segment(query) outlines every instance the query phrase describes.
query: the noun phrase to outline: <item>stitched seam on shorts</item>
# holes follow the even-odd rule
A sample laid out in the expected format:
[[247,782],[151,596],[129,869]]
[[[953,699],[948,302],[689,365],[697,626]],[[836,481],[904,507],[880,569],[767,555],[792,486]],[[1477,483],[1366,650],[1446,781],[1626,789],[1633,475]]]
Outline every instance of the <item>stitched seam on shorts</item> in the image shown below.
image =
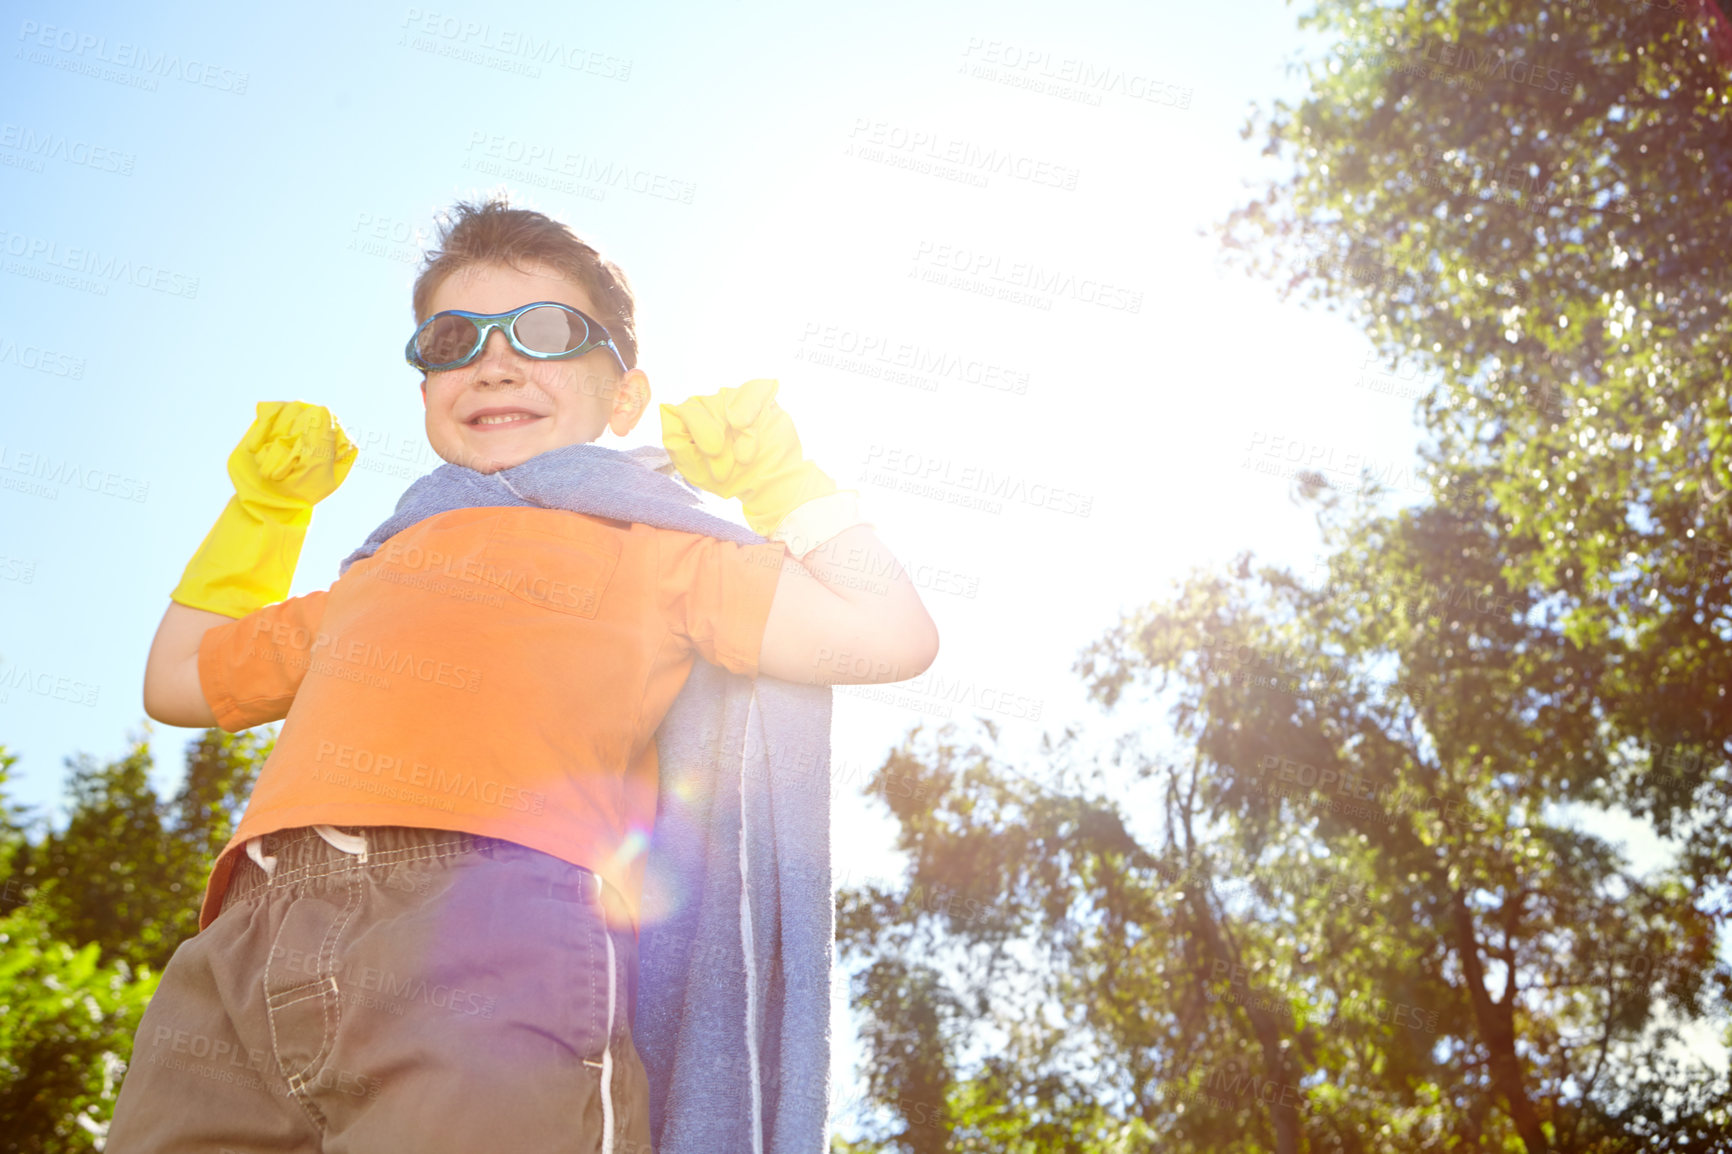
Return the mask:
[[[323,1070],[335,1046],[335,1030],[340,1023],[340,990],[334,973],[327,973],[317,991],[322,995],[328,991],[332,996],[323,1003],[323,1024],[320,1049],[304,1071],[288,1079],[291,1091],[322,1134],[328,1127],[328,1119],[306,1091],[306,1071]],[[353,875],[359,868],[358,863],[353,863],[347,900],[343,917],[329,929],[317,955],[321,972],[326,970],[327,955],[334,968],[334,942],[360,905],[361,887],[359,877]],[[339,1020],[333,1023],[333,1012]]]
[[[591,940],[592,961],[588,968],[590,972],[592,992],[589,1001],[591,1013],[590,1031],[594,1034],[597,1021],[596,1005],[597,993],[596,963],[607,957],[605,948],[599,951],[595,949],[596,940],[592,931]],[[602,933],[606,933],[605,915],[601,915]],[[604,1057],[609,1041],[604,1037]],[[591,908],[586,902],[583,908],[587,911]],[[600,914],[600,908],[595,906],[595,913]]]
[[274,996],[267,997],[267,1005],[272,1010],[276,1010],[300,1003],[311,998],[323,996],[332,979],[329,975],[300,988],[306,991],[286,1001],[277,1001]]
[[[336,942],[362,904],[363,880],[360,871],[363,867],[355,860],[351,876],[349,900],[344,915],[340,921],[333,924],[320,951],[321,972],[329,968],[332,974],[330,981],[332,996],[324,1006],[325,1019],[324,1042],[319,1057],[320,1070],[328,1062],[336,1043],[336,1035],[341,1019],[341,1003],[340,988],[335,976],[335,962]],[[318,1111],[321,1131],[325,1128],[323,1113]]]
[[[335,1042],[330,1001],[337,1003],[340,1012],[340,991],[334,974],[324,973],[314,989],[321,997],[328,991],[333,995],[322,1011],[324,1021],[320,1049],[306,1069],[311,1070],[327,1062]],[[328,1122],[323,1113],[304,1091],[303,1071],[292,1074],[283,1073],[292,1094],[322,1135],[328,1128]],[[273,1055],[281,1072],[282,1061],[275,1011],[306,1001],[311,994],[277,1005],[270,1005],[271,995],[267,994],[267,1021],[271,1034]],[[358,862],[351,862],[349,896],[340,925],[346,927],[359,905],[361,890]],[[323,963],[334,939],[335,930],[329,930],[318,954],[321,972],[326,968]],[[268,991],[270,964],[267,960],[265,980]]]
[[[279,1073],[283,1074],[291,1094],[302,1107],[314,1124],[315,1128],[322,1133],[325,1128],[324,1119],[298,1091],[296,1084],[298,1078],[283,1071],[280,1044],[278,1036],[275,1008],[270,1005],[271,994],[267,993],[267,1007],[266,1020],[270,1030],[272,1045],[272,1057],[276,1061]],[[267,991],[269,986],[270,960],[267,960],[264,980]],[[320,989],[329,980],[329,976],[319,983]],[[298,998],[288,1004],[293,1004],[304,999]]]

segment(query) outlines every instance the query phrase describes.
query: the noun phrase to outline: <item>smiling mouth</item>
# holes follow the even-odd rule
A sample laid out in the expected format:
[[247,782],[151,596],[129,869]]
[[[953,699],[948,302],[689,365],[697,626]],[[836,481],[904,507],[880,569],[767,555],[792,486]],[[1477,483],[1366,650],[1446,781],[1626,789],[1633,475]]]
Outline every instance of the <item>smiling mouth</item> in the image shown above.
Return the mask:
[[525,413],[516,413],[512,414],[502,414],[480,418],[468,422],[468,427],[479,429],[514,428],[541,419],[541,415]]

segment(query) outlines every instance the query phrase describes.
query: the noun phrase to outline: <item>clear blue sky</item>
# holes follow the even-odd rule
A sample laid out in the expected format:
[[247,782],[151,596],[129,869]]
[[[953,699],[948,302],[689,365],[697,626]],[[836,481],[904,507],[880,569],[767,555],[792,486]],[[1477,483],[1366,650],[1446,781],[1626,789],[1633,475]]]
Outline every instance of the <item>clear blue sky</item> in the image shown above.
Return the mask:
[[[1359,388],[1367,344],[1335,316],[1275,305],[1267,287],[1216,269],[1216,247],[1196,232],[1231,209],[1263,162],[1237,134],[1249,104],[1298,89],[1282,65],[1302,46],[1287,5],[884,3],[844,10],[781,1],[585,6],[467,1],[456,4],[173,5],[39,4],[11,8],[0,74],[0,512],[0,668],[54,676],[0,699],[0,741],[23,755],[11,791],[20,802],[56,803],[67,755],[117,756],[146,723],[139,696],[145,655],[171,588],[230,492],[224,462],[263,399],[327,404],[362,450],[348,482],[317,511],[292,592],[328,587],[342,558],[385,517],[408,482],[432,468],[413,373],[402,361],[414,259],[439,207],[496,187],[567,222],[627,269],[639,296],[643,365],[661,402],[771,375],[812,459],[863,494],[883,536],[916,571],[944,641],[928,685],[887,702],[839,690],[834,761],[870,768],[910,725],[980,706],[1024,746],[1088,712],[1068,667],[1081,646],[1193,566],[1215,564],[1242,549],[1304,568],[1317,556],[1310,516],[1287,502],[1287,481],[1243,467],[1249,450],[1281,442],[1398,471],[1412,462],[1411,402]],[[853,876],[888,869],[888,822],[839,797],[836,868]],[[161,787],[173,788],[191,732],[154,725]],[[853,1038],[840,1021],[837,1098],[853,1094]],[[624,448],[660,437],[653,415],[629,437],[599,442]],[[977,508],[988,473],[1018,495]]]
[[[573,11],[550,5],[177,11],[149,16],[117,6],[48,6],[9,25],[0,93],[0,381],[9,407],[0,438],[0,665],[66,679],[57,696],[14,689],[0,705],[0,734],[22,756],[17,796],[50,802],[65,754],[115,755],[144,720],[139,698],[144,657],[170,588],[230,493],[224,462],[263,399],[327,404],[362,450],[344,487],[318,507],[292,592],[323,588],[410,481],[439,463],[425,442],[414,372],[402,362],[414,261],[440,207],[495,187],[567,221],[625,267],[639,295],[643,363],[660,402],[772,375],[813,459],[861,492],[885,537],[918,572],[945,639],[932,710],[997,689],[999,718],[1030,734],[1074,706],[1070,654],[1175,574],[1246,547],[1309,565],[1313,529],[1286,500],[1286,482],[1241,467],[1254,437],[1404,460],[1412,441],[1408,403],[1355,388],[1364,344],[1333,317],[1274,307],[1264,287],[1215,270],[1213,246],[1194,233],[1235,203],[1256,151],[1236,137],[1247,103],[1287,86],[1279,65],[1297,44],[1286,8],[1271,3],[1211,17],[1197,6],[1076,8],[1059,18],[1032,6],[828,13],[743,2],[727,5]],[[888,736],[920,713],[860,700],[841,724]],[[1087,70],[1074,88],[1097,105],[1011,85]],[[188,732],[155,726],[154,745],[171,778]],[[623,448],[659,437],[654,414],[628,437],[600,441]],[[973,508],[1007,477],[1021,498]],[[930,368],[919,385],[885,378],[909,364]],[[1037,294],[1038,304],[982,296],[980,289]],[[896,165],[945,165],[978,184]]]

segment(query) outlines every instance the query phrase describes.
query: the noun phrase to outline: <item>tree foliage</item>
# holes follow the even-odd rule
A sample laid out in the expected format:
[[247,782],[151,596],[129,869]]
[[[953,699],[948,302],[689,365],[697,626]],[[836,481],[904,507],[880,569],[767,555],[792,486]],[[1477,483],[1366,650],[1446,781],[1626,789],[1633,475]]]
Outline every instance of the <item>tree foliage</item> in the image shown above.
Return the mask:
[[[1319,2],[1301,21],[1331,43],[1302,98],[1248,124],[1289,172],[1223,224],[1229,254],[1291,298],[1346,310],[1388,358],[1419,364],[1438,385],[1418,406],[1431,494],[1417,509],[1388,509],[1371,485],[1355,504],[1308,480],[1331,561],[1320,581],[1242,559],[1225,574],[1201,574],[1116,624],[1080,654],[1075,670],[1099,705],[1140,725],[1083,769],[1088,735],[1071,729],[1032,766],[1004,765],[987,742],[908,741],[875,780],[897,820],[910,871],[902,887],[844,893],[838,931],[861,974],[855,1003],[874,1016],[918,999],[935,1021],[922,1046],[883,1050],[869,1031],[873,1086],[918,1087],[943,1106],[948,1146],[916,1134],[905,1106],[882,1097],[901,1123],[872,1139],[893,1150],[984,1150],[996,1134],[1042,1133],[1042,1150],[1700,1152],[1732,1148],[1732,1085],[1681,1041],[1725,1029],[1732,976],[1717,951],[1732,855],[1732,781],[1726,763],[1732,465],[1727,453],[1726,191],[1732,171],[1725,16],[1712,4],[1421,3]],[[1643,871],[1580,821],[1592,809],[1648,819],[1679,851],[1667,867]],[[940,885],[968,904],[964,918],[921,898]]]
[[161,975],[148,969],[132,970],[124,960],[103,967],[95,942],[79,948],[48,933],[39,909],[26,903],[0,918],[0,1127],[7,1151],[57,1153],[100,1149],[139,1021]]
[[153,758],[141,739],[123,759],[100,766],[84,755],[69,761],[65,825],[21,811],[4,797],[7,772],[17,759],[0,745],[0,1131],[6,1150],[47,1154],[100,1149],[141,1016],[175,947],[197,931],[199,901],[214,858],[226,842],[273,741],[267,733],[231,734],[211,728],[188,746],[185,779],[173,798],[159,798],[149,781]]
[[1419,405],[1437,504],[1495,510],[1513,541],[1508,582],[1562,606],[1565,636],[1602,654],[1596,688],[1610,731],[1676,763],[1624,765],[1626,804],[1692,844],[1691,867],[1700,878],[1726,877],[1732,858],[1722,807],[1704,805],[1732,718],[1732,503],[1732,392],[1726,387],[1732,359],[1732,278],[1722,257],[1732,233],[1724,202],[1732,167],[1732,39],[1722,5],[1679,0],[1609,5],[1320,3],[1303,21],[1337,43],[1327,60],[1312,63],[1309,95],[1246,129],[1267,134],[1267,152],[1291,160],[1291,174],[1228,219],[1223,234],[1251,269],[1284,279],[1287,292],[1349,310],[1390,358],[1412,357],[1434,373],[1438,387]]

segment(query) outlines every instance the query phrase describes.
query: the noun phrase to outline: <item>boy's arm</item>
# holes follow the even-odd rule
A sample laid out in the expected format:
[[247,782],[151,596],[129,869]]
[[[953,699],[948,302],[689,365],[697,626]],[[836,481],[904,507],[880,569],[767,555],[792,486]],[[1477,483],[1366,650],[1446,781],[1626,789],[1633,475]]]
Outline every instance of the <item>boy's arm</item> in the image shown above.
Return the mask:
[[216,719],[203,691],[198,666],[200,643],[209,630],[286,598],[314,506],[341,483],[358,453],[324,407],[298,402],[258,402],[255,420],[228,459],[228,472],[236,490],[184,572],[156,633],[147,661],[143,695],[145,714],[162,723],[187,727],[215,725]]
[[171,601],[160,623],[147,658],[143,694],[144,710],[149,717],[164,724],[188,728],[214,727],[216,720],[203,692],[198,671],[198,649],[204,635],[211,628],[228,623],[235,619],[222,614],[190,607]]
[[758,669],[762,674],[782,680],[814,684],[862,684],[901,681],[919,675],[931,665],[938,652],[938,631],[908,576],[868,524],[845,529],[797,561],[790,555],[784,563],[763,633]]
[[777,381],[760,379],[662,408],[663,443],[681,474],[701,488],[725,498],[738,497],[752,530],[789,546],[761,639],[758,672],[783,680],[821,684],[894,682],[917,676],[933,663],[938,649],[937,631],[906,573],[858,512],[853,490],[839,490],[832,479],[804,456],[790,417],[775,400]]

